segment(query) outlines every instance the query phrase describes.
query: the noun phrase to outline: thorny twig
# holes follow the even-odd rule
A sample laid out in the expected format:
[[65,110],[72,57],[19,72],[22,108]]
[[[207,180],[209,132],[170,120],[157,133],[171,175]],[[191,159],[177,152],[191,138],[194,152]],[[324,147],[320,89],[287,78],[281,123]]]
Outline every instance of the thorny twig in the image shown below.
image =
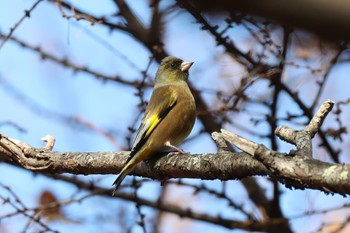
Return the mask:
[[2,42],[0,44],[0,50],[9,38],[11,38],[11,37],[13,33],[19,26],[24,20],[24,19],[28,17],[29,18],[32,11],[37,7],[39,3],[43,1],[44,0],[37,0],[29,10],[25,10],[25,13],[21,18],[14,26],[15,27],[10,28],[10,32],[6,36],[2,36],[3,38]]

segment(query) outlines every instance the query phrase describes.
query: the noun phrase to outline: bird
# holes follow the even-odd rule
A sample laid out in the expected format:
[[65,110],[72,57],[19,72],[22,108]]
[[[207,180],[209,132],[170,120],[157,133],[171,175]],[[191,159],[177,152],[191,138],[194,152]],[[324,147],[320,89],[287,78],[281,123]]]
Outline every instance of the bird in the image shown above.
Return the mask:
[[190,133],[194,125],[196,117],[196,109],[195,100],[188,85],[189,70],[194,62],[189,62],[173,56],[168,56],[162,60],[156,73],[155,82],[152,94],[133,142],[130,154],[124,166],[119,175],[112,185],[114,185],[113,196],[117,193],[118,188],[123,180],[133,169],[139,162],[146,160],[162,152],[172,149],[180,153],[186,153],[178,146]]

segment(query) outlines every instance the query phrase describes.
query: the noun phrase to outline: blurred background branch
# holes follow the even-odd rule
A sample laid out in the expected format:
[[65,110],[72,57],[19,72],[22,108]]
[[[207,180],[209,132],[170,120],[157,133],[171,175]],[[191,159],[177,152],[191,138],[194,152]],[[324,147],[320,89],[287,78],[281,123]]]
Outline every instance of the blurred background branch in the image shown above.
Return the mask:
[[[224,171],[232,172],[236,178],[254,174],[269,174],[268,168],[246,154],[238,153],[229,145],[225,148],[227,155],[215,158],[217,147],[210,137],[211,133],[224,128],[275,151],[288,155],[295,148],[277,139],[274,133],[277,126],[284,125],[299,130],[307,125],[322,102],[329,98],[335,100],[335,109],[328,117],[312,142],[313,157],[330,166],[334,163],[338,166],[349,163],[349,93],[349,30],[350,4],[345,0],[249,1],[174,1],[156,0],[135,2],[122,0],[80,1],[57,0],[41,1],[16,0],[3,3],[0,12],[2,19],[0,23],[0,95],[2,111],[0,118],[0,131],[5,135],[36,146],[42,135],[51,134],[57,138],[55,151],[85,151],[90,153],[80,156],[85,166],[96,163],[94,155],[107,151],[122,151],[128,149],[149,97],[156,69],[161,59],[168,55],[174,55],[195,62],[189,79],[197,104],[197,120],[194,130],[183,146],[185,150],[214,160],[218,170],[214,175],[207,166],[206,174],[198,173],[195,177],[230,177]],[[160,182],[131,176],[125,184],[125,196],[114,198],[109,197],[112,180],[116,177],[109,175],[46,175],[21,169],[12,162],[2,161],[0,165],[1,199],[3,203],[0,213],[0,232],[31,232],[35,231],[68,232],[233,232],[261,231],[266,232],[347,232],[350,213],[347,199],[340,195],[328,196],[319,191],[289,189],[279,183],[280,177],[253,177],[237,180],[159,179],[176,168],[165,162],[172,159],[165,157],[155,162],[164,165],[154,172],[150,164],[144,164],[134,174],[157,178]],[[48,191],[53,195],[53,203],[58,203],[52,212],[72,220],[79,219],[75,225],[65,221],[49,221],[42,219],[35,211],[46,205],[38,199]],[[101,157],[110,168],[99,169],[97,173],[116,173],[128,154]],[[185,161],[195,161],[195,156],[187,158],[173,157],[183,162],[183,168],[192,167]],[[178,170],[172,177],[190,177],[191,171]],[[61,163],[74,161],[54,152]],[[254,161],[253,171],[244,165]],[[292,160],[296,158],[283,155],[282,160]],[[312,187],[318,185],[309,180]]]

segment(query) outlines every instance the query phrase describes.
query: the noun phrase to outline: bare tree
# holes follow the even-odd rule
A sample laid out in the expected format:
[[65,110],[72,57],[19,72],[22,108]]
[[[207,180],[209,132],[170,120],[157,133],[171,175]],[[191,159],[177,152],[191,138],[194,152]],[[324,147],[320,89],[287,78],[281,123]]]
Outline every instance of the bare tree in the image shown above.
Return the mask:
[[[64,75],[84,77],[83,83],[93,81],[96,87],[101,83],[130,94],[131,108],[114,107],[113,111],[131,117],[108,125],[92,121],[82,115],[69,114],[65,103],[55,109],[41,106],[35,99],[35,93],[28,95],[23,88],[18,89],[6,72],[0,74],[0,85],[5,94],[35,115],[79,133],[88,132],[94,136],[89,146],[97,146],[99,140],[105,140],[115,148],[115,152],[75,152],[56,149],[61,139],[54,134],[43,139],[47,143],[43,148],[33,147],[27,137],[14,138],[5,132],[6,126],[21,135],[36,130],[39,125],[29,126],[11,117],[0,118],[0,158],[3,166],[44,177],[47,182],[59,180],[64,185],[51,190],[41,190],[34,177],[30,185],[37,191],[38,199],[34,206],[27,203],[27,194],[16,190],[16,183],[27,187],[28,183],[10,182],[12,178],[2,174],[0,195],[5,211],[0,213],[0,230],[12,233],[11,219],[25,219],[22,232],[64,232],[51,224],[59,220],[61,225],[72,224],[81,230],[96,222],[108,222],[100,231],[123,232],[196,232],[196,226],[208,226],[219,231],[241,230],[251,232],[344,232],[348,229],[349,205],[344,197],[350,194],[350,168],[347,150],[349,102],[347,71],[349,66],[348,31],[349,4],[345,1],[335,1],[328,12],[326,1],[317,2],[287,1],[283,7],[279,7],[280,2],[266,1],[266,7],[257,1],[234,2],[230,1],[156,1],[137,3],[120,0],[108,1],[109,6],[92,7],[88,4],[78,5],[72,1],[51,0],[47,1],[38,0],[33,3],[7,32],[0,31],[0,57],[11,57],[6,50],[9,45],[19,48],[21,53],[29,52],[40,58],[37,62],[41,67],[50,63],[65,71]],[[131,184],[126,181],[115,199],[111,195],[111,188],[99,174],[119,174],[129,154],[130,141],[144,110],[153,82],[154,71],[161,59],[174,53],[174,48],[180,48],[179,55],[189,53],[200,60],[191,74],[190,86],[197,104],[197,126],[185,144],[201,148],[202,153],[171,155],[164,154],[136,166]],[[61,49],[51,49],[43,38],[36,42],[15,33],[32,23],[33,17],[42,13],[40,8],[45,9],[45,19],[50,20],[55,14],[89,39],[88,48],[82,53],[68,52],[80,46],[66,41],[67,34],[57,36]],[[315,208],[306,207],[294,213],[288,199],[298,201],[300,190],[305,195],[318,195],[323,197],[314,201]],[[112,53],[119,63],[107,72],[95,57],[102,48]],[[74,88],[73,79],[66,79],[67,85],[73,84],[74,96],[89,97],[88,87]],[[75,101],[66,88],[58,86],[59,92],[68,102]],[[294,223],[310,217],[319,219],[307,227]],[[93,216],[88,219],[81,210],[94,207]],[[69,208],[78,203],[81,212],[70,215]],[[68,186],[76,189],[62,194],[65,198],[55,195]],[[339,13],[331,23],[327,20],[331,12]],[[325,18],[303,8],[318,10]],[[99,211],[100,202],[89,203],[95,197],[104,205]],[[100,102],[90,108],[99,112]],[[90,65],[81,63],[86,55]],[[210,151],[209,141],[215,148],[215,152]],[[324,199],[334,204],[324,205]],[[71,140],[80,141],[75,135]],[[110,62],[107,56],[104,65]],[[100,111],[105,116],[111,113]],[[193,225],[184,225],[187,220]],[[49,103],[45,97],[39,99]]]

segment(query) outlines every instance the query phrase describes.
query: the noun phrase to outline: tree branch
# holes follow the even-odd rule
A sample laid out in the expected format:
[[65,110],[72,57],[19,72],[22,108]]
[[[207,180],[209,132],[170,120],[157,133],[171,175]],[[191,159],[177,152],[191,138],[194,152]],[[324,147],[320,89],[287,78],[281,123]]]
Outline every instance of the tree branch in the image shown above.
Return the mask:
[[301,189],[309,188],[321,190],[330,193],[338,193],[343,195],[350,194],[350,187],[349,183],[350,177],[350,165],[340,164],[333,164],[320,161],[312,158],[312,150],[311,139],[320,128],[324,120],[332,108],[334,104],[331,100],[326,100],[305,129],[300,131],[296,131],[286,126],[282,126],[276,129],[276,135],[288,142],[296,145],[298,151],[292,151],[288,154],[281,153],[271,150],[260,144],[258,144],[222,129],[222,136],[228,141],[232,143],[242,150],[250,154],[265,165],[268,170],[273,174],[272,177],[283,183],[288,187],[300,188]]
[[346,0],[336,0],[332,1],[324,0],[311,0],[307,1],[299,0],[287,0],[283,1],[269,0],[261,1],[257,0],[235,1],[230,0],[214,1],[205,1],[193,0],[190,2],[200,9],[211,12],[218,12],[243,13],[265,17],[283,24],[303,28],[314,32],[326,38],[335,39],[333,40],[342,39],[349,40],[350,36],[350,31],[346,30],[350,25],[350,3]]
[[350,178],[350,165],[342,164],[332,164],[313,159],[307,154],[298,153],[296,156],[292,151],[290,154],[279,153],[275,151],[271,150],[260,144],[257,144],[227,131],[222,130],[222,135],[226,140],[231,142],[243,150],[250,148],[246,151],[251,154],[265,165],[268,170],[273,174],[272,177],[289,187],[303,189],[307,188],[316,189],[330,193],[338,193],[342,195],[350,194],[350,186],[349,182]]
[[[241,229],[249,231],[265,231],[269,227],[273,226],[277,226],[286,221],[284,219],[275,219],[268,221],[261,221],[249,219],[243,221],[230,218],[222,217],[221,215],[215,216],[201,213],[191,209],[192,208],[183,208],[167,202],[166,201],[158,200],[153,201],[140,197],[137,195],[120,192],[119,191],[116,195],[117,198],[133,202],[140,206],[146,206],[169,213],[175,214],[183,218],[187,218],[214,224],[230,229]],[[110,195],[111,190],[86,182],[80,180],[73,177],[69,177],[60,175],[56,175],[44,174],[52,178],[62,180],[74,185],[78,188],[88,190],[97,194],[107,196],[105,197],[115,198]]]
[[[172,178],[198,178],[210,180],[217,179],[225,180],[241,178],[253,175],[269,175],[270,173],[260,162],[245,153],[233,153],[227,151],[215,154],[196,154],[190,155],[184,154],[164,156],[140,163],[135,168],[132,174],[162,180]],[[27,169],[51,173],[91,174],[117,174],[122,168],[126,160],[129,155],[129,151],[115,152],[52,152],[43,148],[35,148],[21,142],[0,135],[0,159],[17,164]]]
[[[237,179],[255,175],[267,175],[279,181],[288,187],[317,189],[329,193],[338,193],[342,195],[350,194],[350,165],[326,163],[312,158],[311,139],[319,128],[334,104],[328,99],[322,106],[305,129],[300,131],[295,131],[284,126],[277,129],[276,133],[285,140],[296,145],[298,150],[292,151],[288,154],[273,151],[260,144],[255,143],[225,130],[222,130],[221,134],[215,133],[213,137],[219,148],[218,154],[168,155],[137,164],[132,174],[162,180],[173,178],[194,178],[206,180],[218,179],[222,180]],[[27,169],[50,173],[95,174],[110,174],[120,172],[130,152],[53,152],[48,149],[52,149],[54,140],[52,137],[45,138],[49,143],[43,148],[36,148],[17,140],[9,138],[0,134],[0,159],[17,164]],[[228,151],[227,146],[220,137],[242,149],[245,153],[235,153]]]

